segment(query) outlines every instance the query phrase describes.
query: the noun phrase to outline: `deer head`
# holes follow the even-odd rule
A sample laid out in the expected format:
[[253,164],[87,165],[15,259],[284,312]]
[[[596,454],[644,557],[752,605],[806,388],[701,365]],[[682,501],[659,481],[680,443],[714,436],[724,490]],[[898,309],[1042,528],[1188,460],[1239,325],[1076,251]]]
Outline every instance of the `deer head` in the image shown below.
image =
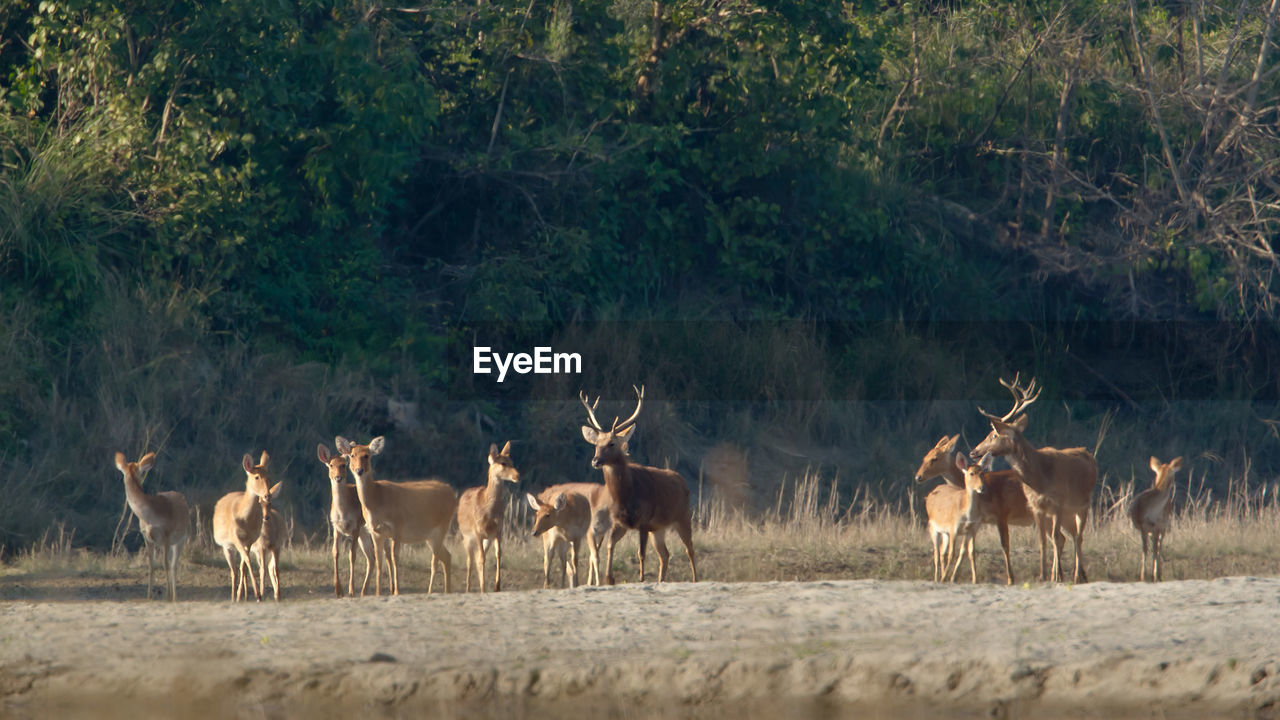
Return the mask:
[[991,421],[992,431],[970,452],[970,457],[975,460],[987,454],[998,457],[1010,454],[1028,425],[1029,419],[1026,415],[1021,413],[1038,399],[1040,392],[1034,377],[1025,388],[1019,385],[1020,373],[1010,382],[1001,378],[1000,382],[1014,397],[1014,405],[1004,416],[998,417],[979,408],[979,412]]
[[361,479],[367,474],[371,476],[372,456],[381,453],[385,446],[385,440],[383,436],[374,437],[367,445],[356,444],[338,435],[335,439],[335,445],[340,453],[348,457],[349,470],[354,478]]
[[568,503],[565,493],[561,492],[556,494],[554,498],[548,501],[540,501],[534,494],[526,493],[527,501],[536,514],[532,535],[538,536],[556,526],[559,514],[564,510]]
[[933,448],[924,457],[921,464],[914,477],[915,483],[921,483],[928,479],[945,474],[951,455],[959,439],[959,434],[950,437],[942,436]]
[[620,423],[616,417],[610,430],[604,430],[594,414],[594,409],[599,401],[598,397],[594,403],[589,403],[585,394],[580,392],[580,400],[587,411],[590,425],[581,428],[584,439],[595,446],[596,451],[591,463],[593,468],[600,468],[605,465],[627,463],[627,443],[634,430],[634,424],[639,415],[643,405],[644,391],[643,387],[637,388],[633,386],[638,398],[637,405],[630,417]]
[[258,464],[254,464],[251,455],[245,454],[242,458],[242,467],[246,473],[246,491],[255,496],[261,502],[265,502],[264,508],[269,508],[270,497],[273,493],[277,493],[281,483],[277,483],[274,487],[270,486],[267,468],[269,461],[269,454],[265,450],[261,455]]
[[1151,469],[1156,475],[1152,488],[1159,490],[1164,490],[1173,480],[1175,473],[1182,468],[1182,457],[1178,457],[1167,463],[1162,464],[1156,456],[1151,456],[1149,464]]
[[115,453],[115,462],[116,466],[122,473],[126,482],[131,478],[141,485],[143,478],[155,463],[155,453],[151,452],[146,454],[136,462],[128,462],[125,455],[121,452]]
[[349,466],[349,462],[346,456],[340,453],[331,454],[328,447],[322,443],[317,445],[317,456],[321,463],[327,467],[328,476],[332,484],[341,484],[346,476]]
[[490,480],[498,479],[517,484],[519,480],[519,472],[514,466],[510,456],[511,444],[508,440],[499,453],[496,444],[491,444],[488,455],[489,471]]

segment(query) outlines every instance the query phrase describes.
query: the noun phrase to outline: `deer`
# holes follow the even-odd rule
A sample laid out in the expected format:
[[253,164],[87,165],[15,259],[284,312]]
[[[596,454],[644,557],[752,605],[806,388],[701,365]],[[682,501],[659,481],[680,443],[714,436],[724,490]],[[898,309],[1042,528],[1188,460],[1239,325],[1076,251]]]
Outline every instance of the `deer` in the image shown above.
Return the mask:
[[[950,535],[963,501],[956,493],[967,493],[965,473],[951,460],[959,439],[959,434],[949,437],[944,435],[924,457],[914,477],[916,484],[941,476],[945,482],[929,493],[925,503],[931,537],[934,547],[934,581],[939,582],[953,551]],[[1008,586],[1016,582],[1012,570],[1009,543],[1009,526],[1032,526],[1034,519],[1022,484],[1015,470],[983,471],[978,478],[975,501],[982,510],[983,522],[995,524],[999,533],[1004,560]]]
[[[223,496],[215,505],[213,520],[214,540],[223,550],[231,575],[232,602],[247,598],[246,583],[253,587],[255,599],[261,601],[261,595],[252,571],[250,559],[250,549],[257,540],[263,528],[263,514],[260,499],[278,489],[279,484],[274,488],[270,488],[267,468],[270,459],[268,453],[264,450],[256,466],[248,453],[242,457],[242,467],[246,474],[245,491],[234,491]],[[240,564],[232,563],[232,549],[238,553]]]
[[257,557],[259,569],[258,586],[264,596],[266,589],[266,580],[268,575],[272,583],[274,599],[277,603],[280,599],[278,568],[278,554],[286,536],[286,528],[282,517],[279,512],[272,508],[272,501],[280,493],[281,483],[277,483],[266,495],[257,497],[262,512],[262,525],[258,537],[250,548],[252,554]]
[[[579,494],[588,500],[590,508],[590,523],[585,538],[589,555],[589,562],[586,585],[601,585],[599,570],[599,551],[602,543],[611,532],[613,523],[610,512],[611,500],[608,488],[604,484],[585,482],[571,482],[552,486],[555,490]],[[548,492],[553,488],[546,488],[543,492]]]
[[1003,416],[998,417],[979,408],[979,412],[990,421],[992,429],[985,439],[972,450],[970,457],[976,459],[986,454],[1005,458],[1023,483],[1028,503],[1034,515],[1041,542],[1041,580],[1045,577],[1045,557],[1048,541],[1052,536],[1055,547],[1052,566],[1052,581],[1063,582],[1061,557],[1065,541],[1062,532],[1072,536],[1075,554],[1074,583],[1088,582],[1082,552],[1083,534],[1087,524],[1091,496],[1097,481],[1097,460],[1083,447],[1060,449],[1048,447],[1036,448],[1023,436],[1029,420],[1025,412],[1040,396],[1034,377],[1026,387],[1021,386],[1017,374],[1012,382],[1000,379],[1001,384],[1013,394],[1014,407]]
[[145,475],[154,465],[156,455],[151,451],[135,462],[128,462],[123,452],[115,452],[115,463],[123,477],[126,499],[131,510],[138,520],[140,530],[148,550],[148,574],[147,597],[151,599],[154,579],[154,555],[157,544],[162,547],[166,586],[170,603],[176,601],[177,562],[183,546],[187,540],[190,522],[188,505],[183,495],[175,491],[166,491],[154,494],[146,494],[141,487]]
[[433,590],[437,562],[442,566],[444,578],[444,593],[450,593],[451,556],[444,542],[458,504],[457,494],[448,484],[436,479],[395,482],[374,479],[372,456],[380,454],[385,446],[385,437],[377,436],[366,445],[356,444],[339,435],[334,441],[338,451],[347,457],[363,513],[365,524],[370,533],[374,550],[375,595],[380,597],[383,555],[387,557],[389,565],[389,593],[399,595],[398,557],[401,544],[428,542],[433,553],[427,593]]
[[354,562],[357,544],[366,560],[366,569],[359,596],[364,596],[372,570],[371,549],[372,539],[366,527],[356,485],[345,482],[348,471],[349,462],[346,456],[340,453],[331,454],[327,446],[321,442],[317,447],[317,457],[326,467],[331,489],[331,502],[329,519],[333,534],[332,553],[333,578],[335,597],[343,598],[343,589],[339,575],[339,558],[341,543],[348,543],[348,574],[347,595],[354,596]]
[[544,552],[544,590],[550,587],[551,558],[555,555],[562,570],[562,587],[577,588],[577,562],[580,543],[591,532],[592,516],[590,501],[582,494],[564,490],[562,486],[553,486],[541,492],[540,497],[527,492],[526,498],[529,505],[536,512],[532,535],[541,538]]
[[1150,538],[1152,565],[1152,580],[1158,583],[1161,579],[1163,535],[1169,530],[1172,508],[1171,501],[1175,486],[1174,475],[1184,465],[1181,456],[1163,464],[1153,455],[1148,464],[1156,476],[1151,487],[1136,496],[1129,509],[1129,515],[1142,540],[1142,563],[1140,569],[1140,581],[1145,581],[1148,552],[1148,538]]
[[519,483],[519,474],[510,457],[511,444],[508,440],[500,452],[495,444],[491,444],[488,454],[487,484],[482,487],[467,488],[459,497],[457,507],[457,522],[467,556],[466,569],[466,591],[470,593],[473,562],[476,567],[479,580],[480,592],[485,592],[485,567],[488,548],[491,543],[495,551],[495,567],[494,592],[501,591],[501,553],[502,521],[506,506],[504,483]]
[[579,398],[587,412],[590,425],[580,427],[584,439],[596,449],[590,465],[601,470],[610,496],[610,515],[612,522],[606,550],[605,581],[612,586],[615,582],[612,570],[613,553],[617,541],[631,528],[639,533],[639,579],[643,582],[646,547],[650,533],[659,556],[659,582],[665,581],[669,555],[665,542],[665,531],[673,526],[685,547],[690,563],[692,582],[697,580],[696,563],[692,540],[690,493],[683,477],[674,471],[640,465],[630,461],[627,445],[643,406],[644,390],[633,386],[638,398],[635,410],[628,419],[620,423],[616,417],[610,430],[605,431],[596,418],[593,405],[580,390]]

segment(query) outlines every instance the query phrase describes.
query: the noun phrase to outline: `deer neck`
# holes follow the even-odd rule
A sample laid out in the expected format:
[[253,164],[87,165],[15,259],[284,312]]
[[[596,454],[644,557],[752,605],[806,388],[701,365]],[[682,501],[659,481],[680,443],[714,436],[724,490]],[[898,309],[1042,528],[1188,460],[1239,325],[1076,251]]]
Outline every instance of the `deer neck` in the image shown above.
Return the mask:
[[146,511],[150,507],[149,497],[143,490],[139,481],[136,476],[125,475],[124,480],[126,498],[129,505],[136,515]]
[[1019,432],[1015,437],[1014,446],[1011,452],[1005,456],[1006,460],[1019,475],[1023,483],[1037,492],[1043,492],[1048,478],[1042,453],[1028,442]]
[[602,471],[605,485],[614,501],[622,501],[630,496],[633,485],[633,479],[630,464],[625,458],[617,461],[602,465]]
[[948,462],[942,476],[945,482],[950,485],[964,490],[965,486],[963,473],[954,463]]
[[262,521],[261,507],[256,496],[246,489],[234,508],[235,512],[235,516],[237,524],[243,527],[249,527],[255,525],[260,525]]
[[358,499],[362,507],[366,510],[373,504],[377,502],[379,493],[374,475],[371,468],[365,475],[355,477],[355,485]]
[[482,491],[482,500],[481,505],[484,510],[488,512],[492,512],[496,508],[501,506],[504,496],[504,481],[495,470],[497,466],[493,466],[488,474],[487,485]]

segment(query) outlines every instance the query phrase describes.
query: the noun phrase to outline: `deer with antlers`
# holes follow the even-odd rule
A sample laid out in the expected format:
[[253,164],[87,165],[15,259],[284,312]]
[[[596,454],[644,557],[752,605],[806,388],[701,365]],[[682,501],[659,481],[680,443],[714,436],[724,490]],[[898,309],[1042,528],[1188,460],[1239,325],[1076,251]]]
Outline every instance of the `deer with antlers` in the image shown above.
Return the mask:
[[591,464],[593,468],[601,469],[610,497],[610,514],[613,524],[607,543],[605,565],[605,581],[611,585],[615,582],[612,572],[613,551],[617,541],[631,528],[639,533],[640,582],[643,582],[646,547],[651,533],[659,559],[659,583],[665,580],[668,566],[669,552],[665,543],[665,531],[673,526],[683,543],[690,562],[692,581],[697,581],[696,563],[692,540],[690,493],[683,477],[674,471],[639,465],[630,461],[627,451],[627,443],[635,429],[635,422],[643,408],[644,388],[634,388],[638,398],[635,410],[630,417],[620,423],[615,419],[612,427],[605,431],[593,412],[596,404],[589,403],[585,394],[580,392],[579,398],[587,412],[590,425],[581,428],[584,439],[596,448]]
[[1162,463],[1153,455],[1148,463],[1156,475],[1152,487],[1136,496],[1129,510],[1129,514],[1135,528],[1139,531],[1142,541],[1142,564],[1140,570],[1140,581],[1145,581],[1148,552],[1148,538],[1150,542],[1153,570],[1152,579],[1157,582],[1161,580],[1163,536],[1169,528],[1172,511],[1171,501],[1174,489],[1174,475],[1183,466],[1182,458],[1178,457],[1167,463]]
[[1023,436],[1029,420],[1024,411],[1040,397],[1034,377],[1026,387],[1019,385],[1019,375],[1011,382],[1000,379],[1001,384],[1013,394],[1014,407],[1000,418],[979,408],[979,412],[990,421],[992,429],[985,439],[974,448],[969,456],[976,459],[987,453],[1005,458],[1021,478],[1029,505],[1034,515],[1041,542],[1041,580],[1045,578],[1046,552],[1049,539],[1053,537],[1055,548],[1052,565],[1052,580],[1062,582],[1061,557],[1065,540],[1063,532],[1072,536],[1075,553],[1074,583],[1088,582],[1082,555],[1083,533],[1087,524],[1092,493],[1097,481],[1097,462],[1093,455],[1083,447],[1064,449],[1036,448]]
[[367,445],[356,444],[339,435],[334,441],[338,451],[348,458],[350,472],[354,479],[365,522],[374,542],[375,594],[380,596],[383,555],[389,559],[390,594],[399,594],[398,556],[401,544],[428,542],[433,553],[427,594],[432,592],[437,563],[443,568],[445,593],[450,593],[451,556],[444,542],[458,504],[456,491],[440,480],[420,480],[397,482],[375,479],[372,469],[372,456],[382,453],[386,440],[381,436],[373,438]]
[[[995,524],[998,530],[1006,568],[1007,584],[1013,585],[1014,579],[1011,564],[1009,542],[1009,526],[1032,526],[1034,519],[1020,479],[1014,471],[984,471],[974,480],[968,480],[963,469],[953,461],[959,434],[949,437],[944,435],[924,457],[914,479],[917,484],[941,476],[945,482],[930,492],[925,503],[934,554],[934,581],[940,581],[956,547],[953,539],[955,527],[968,507],[976,508],[973,514],[982,523]],[[971,570],[976,582],[976,572],[971,563]],[[972,546],[967,550],[972,560]],[[967,488],[973,483],[976,489]],[[966,548],[961,546],[960,551],[965,552]]]
[[170,602],[176,600],[176,572],[178,559],[187,538],[190,523],[188,506],[183,495],[175,491],[147,494],[142,490],[142,479],[155,463],[155,452],[148,453],[136,462],[128,462],[123,452],[117,452],[114,457],[117,468],[122,472],[127,503],[139,522],[139,528],[148,550],[148,575],[147,598],[151,598],[154,576],[154,556],[156,544],[162,546],[166,586]]
[[485,592],[485,568],[488,547],[493,545],[495,553],[495,575],[493,591],[501,591],[501,555],[502,521],[506,506],[504,483],[519,483],[519,471],[514,467],[510,454],[512,445],[508,440],[500,452],[495,444],[491,444],[488,455],[487,482],[485,486],[469,488],[462,493],[458,500],[457,511],[458,526],[467,555],[466,570],[466,591],[470,593],[472,569],[474,563],[478,574],[480,593]]

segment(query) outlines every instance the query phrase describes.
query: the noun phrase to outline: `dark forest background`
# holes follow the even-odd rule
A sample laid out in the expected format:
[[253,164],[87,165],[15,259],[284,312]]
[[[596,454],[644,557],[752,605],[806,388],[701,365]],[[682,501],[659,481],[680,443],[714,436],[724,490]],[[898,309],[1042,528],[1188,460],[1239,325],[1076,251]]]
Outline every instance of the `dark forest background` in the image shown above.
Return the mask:
[[[382,4],[364,1],[0,0],[0,493],[0,545],[12,553],[62,522],[82,545],[110,546],[124,500],[112,454],[160,453],[147,487],[182,490],[206,511],[222,493],[242,487],[239,456],[267,449],[301,531],[322,534],[329,493],[315,444],[387,435],[380,476],[440,475],[459,487],[481,483],[487,445],[511,439],[528,488],[591,477],[577,391],[604,395],[600,415],[630,413],[636,383],[648,397],[632,453],[643,462],[677,467],[700,493],[721,491],[749,509],[769,504],[784,478],[809,469],[880,502],[905,505],[918,457],[943,433],[984,434],[976,406],[1003,412],[1008,399],[997,378],[1035,375],[1045,388],[1027,435],[1036,443],[1096,448],[1105,482],[1148,481],[1147,456],[1185,455],[1200,486],[1260,492],[1280,475],[1276,254],[1280,209],[1280,53],[1275,48],[1276,1],[826,2],[747,0],[540,0]],[[472,377],[469,352],[477,343],[516,353],[541,345],[584,356],[582,376]]]

